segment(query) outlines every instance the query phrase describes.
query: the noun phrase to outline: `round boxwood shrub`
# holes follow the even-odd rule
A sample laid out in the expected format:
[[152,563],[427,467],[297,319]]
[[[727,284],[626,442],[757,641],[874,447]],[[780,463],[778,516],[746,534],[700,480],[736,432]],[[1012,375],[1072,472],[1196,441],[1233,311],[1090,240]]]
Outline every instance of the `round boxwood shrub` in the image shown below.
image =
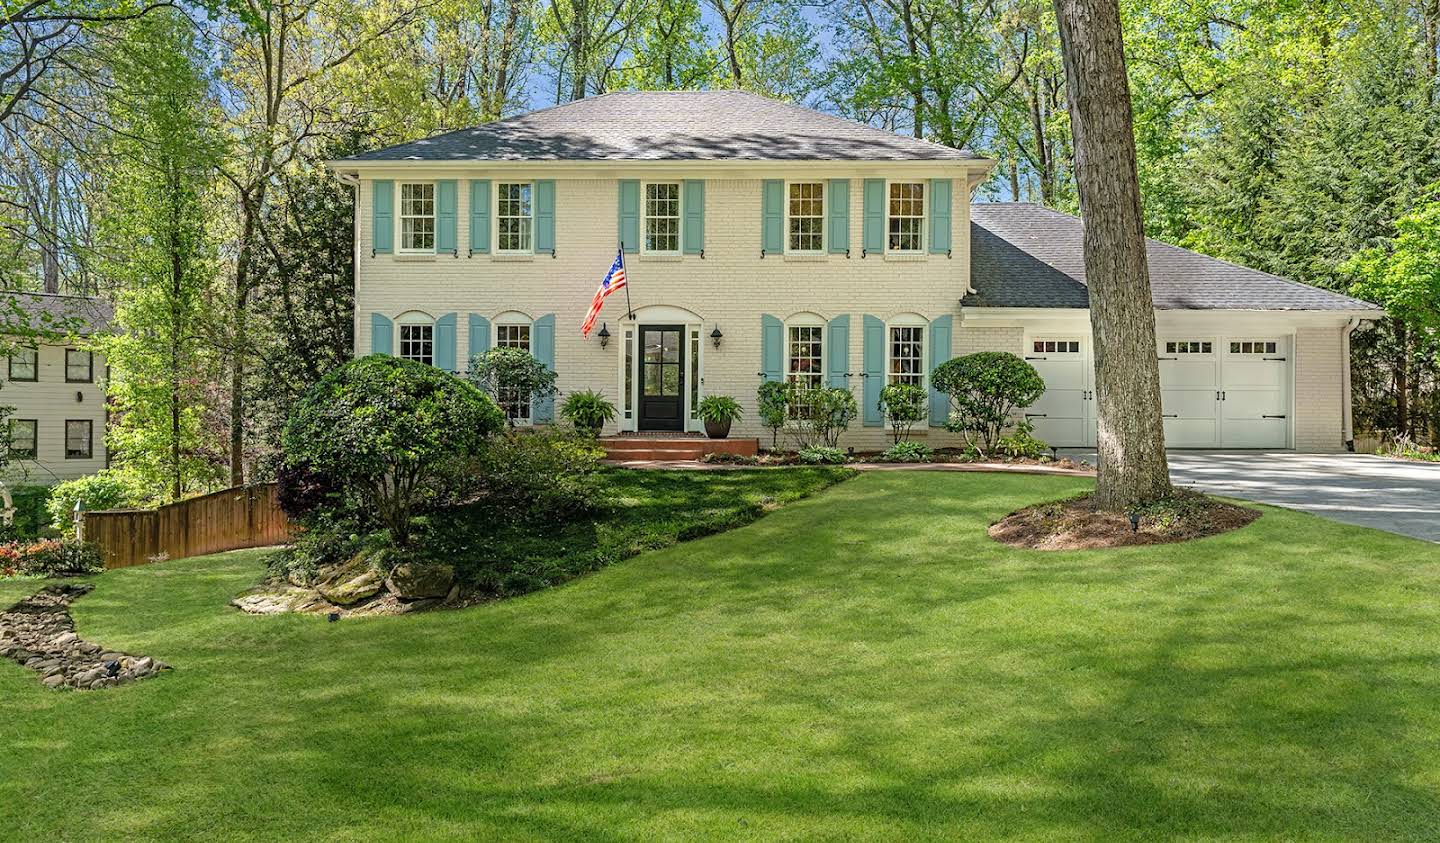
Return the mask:
[[502,413],[493,401],[474,386],[439,369],[423,364],[383,355],[371,355],[345,364],[324,377],[294,406],[281,438],[287,466],[306,466],[353,492],[387,529],[397,547],[409,544],[410,521],[417,505],[479,451],[490,436],[506,424]]
[[1044,380],[1032,365],[1011,353],[986,351],[951,359],[937,368],[932,375],[932,387],[949,395],[951,411],[946,427],[952,431],[963,433],[970,444],[986,455],[990,454],[1005,429],[1010,426],[1017,411],[1033,404],[1045,391]]

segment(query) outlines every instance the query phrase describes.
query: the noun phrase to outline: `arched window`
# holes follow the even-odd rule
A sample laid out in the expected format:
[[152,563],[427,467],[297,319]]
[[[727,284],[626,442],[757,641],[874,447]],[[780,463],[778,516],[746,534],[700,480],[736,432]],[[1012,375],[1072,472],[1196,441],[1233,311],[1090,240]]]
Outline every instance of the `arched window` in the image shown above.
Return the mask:
[[410,311],[399,316],[396,321],[399,331],[398,356],[403,359],[420,362],[430,366],[434,364],[434,319],[427,314],[417,311]]
[[824,385],[824,345],[825,323],[823,318],[813,313],[798,313],[786,320],[786,345],[785,378],[801,390],[817,389]]
[[928,384],[928,373],[926,365],[927,321],[923,316],[911,313],[894,316],[887,322],[887,351],[886,384],[908,383],[923,387]]
[[[532,320],[526,314],[515,311],[498,314],[495,319],[495,348],[515,348],[531,353]],[[515,426],[525,426],[530,424],[532,415],[530,402],[521,400],[514,390],[509,389],[502,383],[497,388],[497,402]]]

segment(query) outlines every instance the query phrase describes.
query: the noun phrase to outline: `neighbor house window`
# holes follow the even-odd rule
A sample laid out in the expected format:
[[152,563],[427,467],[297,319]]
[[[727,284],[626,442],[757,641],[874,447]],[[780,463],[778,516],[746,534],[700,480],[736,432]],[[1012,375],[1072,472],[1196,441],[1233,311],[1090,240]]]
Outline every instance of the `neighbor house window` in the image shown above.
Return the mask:
[[65,356],[66,370],[66,381],[74,383],[88,383],[93,381],[93,356],[92,352],[73,349],[66,349]]
[[501,253],[528,254],[533,251],[533,224],[534,212],[532,183],[501,183],[496,186],[496,215],[497,251]]
[[907,253],[919,253],[923,251],[923,235],[925,216],[924,184],[920,182],[895,182],[888,185],[888,221],[886,250],[890,252]]
[[804,415],[803,410],[807,404],[806,398],[808,393],[823,386],[823,325],[798,324],[787,326],[786,380],[797,390],[796,400],[791,405],[792,416],[800,417]]
[[92,444],[93,422],[89,420],[66,420],[65,425],[65,458],[70,459],[89,459],[92,455]]
[[[518,393],[502,383],[497,386],[497,400],[501,408],[515,425],[529,425],[531,417],[531,410],[529,401],[522,401]],[[531,325],[527,323],[496,324],[496,348],[515,348],[531,353]]]
[[1229,345],[1230,354],[1258,355],[1277,353],[1277,341],[1232,341]]
[[36,459],[37,453],[38,421],[34,419],[12,419],[9,424],[10,444],[10,455],[12,459]]
[[1211,354],[1213,347],[1211,341],[1166,341],[1166,354]]
[[647,183],[644,187],[645,196],[644,207],[644,252],[652,254],[663,254],[674,255],[680,253],[680,185],[676,183]]
[[38,349],[17,349],[10,354],[9,361],[9,380],[18,381],[34,382],[38,380]]
[[888,338],[887,384],[906,383],[924,387],[926,378],[924,362],[924,326],[897,325],[889,327]]
[[823,253],[824,221],[824,182],[797,182],[788,184],[787,211],[787,251],[798,253]]
[[399,324],[399,358],[433,366],[434,354],[434,327],[432,323],[411,322]]
[[435,248],[435,187],[433,183],[405,183],[401,186],[401,196],[399,220],[401,229],[400,245],[401,251],[418,251],[433,252]]

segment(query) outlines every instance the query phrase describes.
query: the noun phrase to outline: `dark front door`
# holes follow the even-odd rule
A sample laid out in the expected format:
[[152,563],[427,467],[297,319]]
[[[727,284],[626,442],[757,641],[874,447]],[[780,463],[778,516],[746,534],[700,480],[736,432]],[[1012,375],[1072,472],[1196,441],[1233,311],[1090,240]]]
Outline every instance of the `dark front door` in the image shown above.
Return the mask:
[[661,326],[641,326],[639,339],[641,348],[639,378],[640,394],[638,426],[640,430],[671,430],[680,431],[684,429],[684,326]]

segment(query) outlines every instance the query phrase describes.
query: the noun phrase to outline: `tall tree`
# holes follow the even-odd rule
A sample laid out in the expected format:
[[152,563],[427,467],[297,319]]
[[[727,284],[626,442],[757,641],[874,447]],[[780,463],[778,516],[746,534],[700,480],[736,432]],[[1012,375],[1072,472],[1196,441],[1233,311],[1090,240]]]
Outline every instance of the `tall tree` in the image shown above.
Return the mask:
[[1097,503],[1108,508],[1126,508],[1164,497],[1171,492],[1161,410],[1155,326],[1139,190],[1134,129],[1119,10],[1116,0],[1054,0],[1068,84],[1067,89],[1075,147],[1076,176],[1084,221],[1084,255],[1094,341],[1098,436]]

